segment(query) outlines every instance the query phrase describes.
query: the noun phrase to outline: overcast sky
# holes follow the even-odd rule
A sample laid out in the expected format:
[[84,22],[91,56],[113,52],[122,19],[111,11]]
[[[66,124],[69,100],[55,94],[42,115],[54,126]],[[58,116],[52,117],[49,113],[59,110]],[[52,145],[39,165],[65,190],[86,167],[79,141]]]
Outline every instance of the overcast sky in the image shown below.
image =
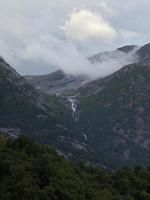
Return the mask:
[[141,45],[150,42],[149,36],[150,30],[149,22],[150,20],[150,14],[149,10],[150,6],[150,0],[100,0],[30,0],[0,0],[0,55],[3,57],[22,74],[42,74],[50,72],[58,67],[75,71],[79,69],[83,69],[83,73],[88,64],[85,58],[88,56],[93,55],[102,51],[109,50],[128,44],[134,44]]

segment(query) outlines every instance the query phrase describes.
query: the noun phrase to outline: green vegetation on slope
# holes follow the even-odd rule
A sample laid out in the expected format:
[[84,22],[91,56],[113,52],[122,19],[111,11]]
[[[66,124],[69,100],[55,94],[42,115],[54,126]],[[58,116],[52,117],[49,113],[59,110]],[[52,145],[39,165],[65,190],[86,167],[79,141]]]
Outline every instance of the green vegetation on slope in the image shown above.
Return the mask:
[[115,172],[105,172],[98,169],[87,167],[81,164],[78,166],[58,156],[52,148],[46,145],[39,145],[23,136],[15,140],[10,140],[0,136],[0,200],[15,200],[13,199],[21,200],[58,200],[135,200],[150,200],[150,169],[146,169],[139,167],[137,167],[133,170],[124,167],[123,169]]
[[8,64],[0,57],[0,130],[4,128],[9,129],[14,128],[15,130],[18,129],[20,134],[22,133],[27,135],[43,143],[49,143],[54,145],[58,148],[62,150],[61,147],[65,148],[69,148],[65,141],[63,146],[61,141],[60,143],[59,136],[66,138],[68,138],[71,134],[71,138],[77,137],[79,136],[75,133],[74,122],[72,118],[72,114],[69,108],[65,103],[63,98],[59,98],[54,95],[48,95],[41,93],[35,89],[21,76]]
[[25,81],[22,77],[18,75],[19,77],[20,78],[16,77],[17,81],[12,80],[12,76],[14,76],[15,75],[11,72],[10,71],[11,77],[9,78],[8,73],[4,71],[0,73],[0,120],[1,126],[15,126],[26,129],[31,130],[29,129],[51,128],[54,124],[58,124],[62,122],[65,127],[65,119],[68,117],[69,120],[69,117],[67,113],[67,109],[65,107],[57,97],[53,96],[46,96],[40,94]]
[[80,130],[86,134],[88,138],[87,142],[96,153],[96,157],[99,158],[98,162],[112,168],[116,168],[125,165],[133,166],[136,165],[146,165],[150,164],[150,137],[149,133],[150,127],[150,110],[149,106],[150,98],[150,67],[136,64],[131,64],[133,65],[126,66],[117,72],[108,77],[94,82],[81,89],[81,93],[79,98],[78,113],[78,123]]

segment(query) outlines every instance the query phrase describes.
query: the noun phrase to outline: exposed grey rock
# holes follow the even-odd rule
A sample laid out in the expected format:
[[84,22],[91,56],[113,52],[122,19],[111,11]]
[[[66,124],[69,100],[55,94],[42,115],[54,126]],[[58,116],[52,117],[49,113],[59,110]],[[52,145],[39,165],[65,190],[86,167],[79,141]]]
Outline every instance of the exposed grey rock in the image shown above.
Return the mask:
[[21,130],[18,128],[6,128],[0,127],[0,133],[15,139],[21,134]]
[[35,88],[45,92],[49,94],[53,94],[60,95],[62,94],[72,92],[70,91],[75,90],[77,89],[89,81],[89,79],[87,76],[79,75],[75,76],[68,74],[64,73],[61,69],[57,71],[47,75],[28,76],[25,77],[27,81],[35,87]]

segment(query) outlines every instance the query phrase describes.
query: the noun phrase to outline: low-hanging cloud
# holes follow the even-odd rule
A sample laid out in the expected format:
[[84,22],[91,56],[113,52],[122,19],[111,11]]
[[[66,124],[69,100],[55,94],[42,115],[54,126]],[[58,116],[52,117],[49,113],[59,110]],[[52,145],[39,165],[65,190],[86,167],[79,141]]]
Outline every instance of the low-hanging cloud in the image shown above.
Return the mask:
[[94,63],[94,65],[90,58],[84,60],[82,56],[81,58],[75,50],[74,54],[75,53],[72,59],[72,61],[71,63],[66,60],[65,59],[64,65],[61,66],[62,70],[69,74],[78,75],[83,74],[81,75],[86,75],[90,78],[92,79],[96,79],[100,77],[104,77],[109,75],[120,69],[124,66],[135,62],[137,61],[137,58],[135,53],[137,49],[138,48],[136,48],[131,51],[127,53],[117,50],[111,51],[113,52],[108,52],[100,54],[100,59],[98,59],[98,61],[93,57],[91,58],[95,60]]

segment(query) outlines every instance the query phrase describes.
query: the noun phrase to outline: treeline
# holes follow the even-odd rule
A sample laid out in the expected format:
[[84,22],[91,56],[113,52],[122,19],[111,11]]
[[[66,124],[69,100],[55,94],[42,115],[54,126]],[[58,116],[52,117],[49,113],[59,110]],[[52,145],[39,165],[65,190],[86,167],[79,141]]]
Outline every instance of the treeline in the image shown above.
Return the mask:
[[113,172],[108,172],[98,169],[86,166],[82,164],[77,165],[57,155],[54,149],[47,145],[40,145],[23,136],[14,141],[0,136],[0,200],[150,200],[150,169],[148,168],[136,167],[133,169],[126,167],[120,170]]

